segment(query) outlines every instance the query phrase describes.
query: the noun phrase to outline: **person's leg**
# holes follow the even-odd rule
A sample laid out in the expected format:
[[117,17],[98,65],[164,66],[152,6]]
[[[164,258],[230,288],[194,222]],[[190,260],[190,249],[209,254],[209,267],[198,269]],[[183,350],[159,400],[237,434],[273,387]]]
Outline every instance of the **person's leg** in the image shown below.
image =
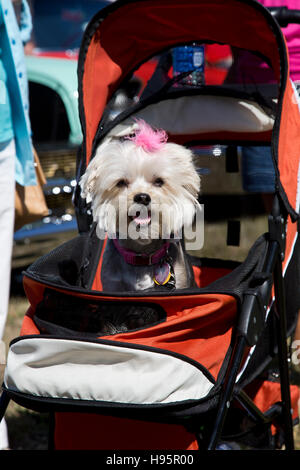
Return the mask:
[[275,172],[271,152],[270,146],[250,146],[241,148],[242,158],[242,173],[243,187],[247,192],[266,193],[274,193],[275,189]]
[[242,155],[242,178],[244,190],[253,193],[261,193],[264,206],[267,213],[271,212],[275,187],[275,173],[270,147],[262,146],[251,146],[249,147],[242,147],[241,151]]
[[[3,337],[7,316],[9,302],[9,298],[11,271],[11,259],[13,242],[14,220],[15,177],[15,148],[14,139],[8,143],[0,144],[0,236],[1,258],[0,281],[0,367],[3,369],[6,361],[6,355]],[[5,449],[9,447],[8,437],[6,424],[4,418],[0,425],[0,450]]]
[[[267,213],[271,212],[273,200],[273,195],[275,187],[275,176],[274,167],[272,159],[270,147],[251,147],[244,147],[241,149],[242,157],[242,172],[243,188],[247,191],[261,194],[265,209]],[[300,358],[300,312],[299,310],[297,324],[293,336],[293,344],[294,357],[296,357],[298,362]]]

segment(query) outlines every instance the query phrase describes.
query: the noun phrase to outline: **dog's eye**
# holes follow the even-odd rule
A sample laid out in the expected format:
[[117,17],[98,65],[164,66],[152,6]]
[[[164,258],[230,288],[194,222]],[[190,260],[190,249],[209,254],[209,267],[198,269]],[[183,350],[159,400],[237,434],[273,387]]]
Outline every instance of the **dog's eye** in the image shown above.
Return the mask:
[[164,183],[163,179],[158,177],[159,178],[156,178],[153,182],[154,185],[160,187],[164,184]]
[[119,187],[124,187],[128,185],[127,181],[125,179],[121,179],[117,182],[116,186]]

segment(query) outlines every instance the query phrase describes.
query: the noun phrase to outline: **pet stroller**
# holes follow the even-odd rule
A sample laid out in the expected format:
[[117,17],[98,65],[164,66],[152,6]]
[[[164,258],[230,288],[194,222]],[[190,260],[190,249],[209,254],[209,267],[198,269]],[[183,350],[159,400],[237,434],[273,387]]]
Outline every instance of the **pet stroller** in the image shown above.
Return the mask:
[[[25,315],[20,336],[12,341],[9,348],[2,395],[2,415],[10,399],[29,409],[50,413],[52,420],[50,449],[157,449],[210,450],[221,448],[224,443],[233,442],[241,448],[274,449],[284,445],[286,449],[293,449],[293,425],[297,420],[298,387],[290,385],[287,338],[293,333],[300,305],[299,278],[299,241],[298,236],[300,128],[299,103],[295,89],[289,78],[287,51],[278,22],[268,10],[252,0],[126,0],[113,3],[93,17],[84,34],[78,62],[79,107],[84,139],[78,154],[78,179],[83,174],[99,143],[111,132],[122,132],[129,119],[142,118],[155,127],[165,129],[171,141],[201,149],[222,146],[232,152],[237,146],[271,144],[276,175],[276,189],[268,230],[256,240],[243,261],[207,259],[192,255],[194,276],[197,286],[192,289],[125,293],[103,292],[101,282],[101,264],[105,241],[97,237],[89,207],[76,190],[75,198],[79,235],[38,260],[24,272],[24,286],[30,306]],[[168,59],[173,48],[194,42],[204,44],[225,44],[258,54],[273,70],[277,83],[269,87],[262,84],[179,86],[181,75],[173,77]],[[143,328],[99,337],[102,319],[113,310],[125,315],[133,305],[154,309],[156,322]],[[114,113],[117,90],[132,90],[137,86],[131,75],[145,62],[154,56],[157,66],[151,77],[134,98],[132,92],[122,112]],[[289,11],[281,9],[278,14],[289,19]],[[274,367],[279,369],[279,381],[273,373]]]

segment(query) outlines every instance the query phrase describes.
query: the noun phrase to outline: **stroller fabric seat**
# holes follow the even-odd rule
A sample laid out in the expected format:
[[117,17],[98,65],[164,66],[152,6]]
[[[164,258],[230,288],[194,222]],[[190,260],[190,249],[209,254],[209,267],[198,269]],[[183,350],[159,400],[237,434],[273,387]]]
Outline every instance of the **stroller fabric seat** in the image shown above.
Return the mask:
[[[279,24],[268,10],[254,0],[136,0],[118,0],[94,15],[84,33],[78,59],[79,112],[84,139],[77,155],[77,182],[82,176],[103,141],[124,136],[136,118],[142,118],[154,126],[165,128],[169,141],[197,149],[221,145],[231,150],[243,145],[271,145],[276,180],[273,207],[268,220],[268,231],[257,238],[242,261],[213,259],[186,254],[193,267],[195,286],[184,289],[164,290],[165,286],[149,290],[118,292],[102,288],[102,262],[106,241],[98,237],[89,202],[83,199],[79,183],[75,189],[74,202],[78,225],[78,235],[35,261],[24,273],[24,288],[29,304],[19,336],[12,340],[8,351],[0,410],[2,416],[10,399],[30,409],[49,413],[52,422],[50,447],[54,449],[151,449],[214,450],[224,440],[237,442],[242,446],[264,449],[293,448],[293,424],[297,421],[299,390],[289,382],[287,338],[293,335],[300,305],[299,204],[300,106],[295,88],[289,77],[288,54]],[[165,70],[160,59],[166,55],[171,58],[174,48],[199,44],[223,44],[256,54],[271,68],[276,82],[273,95],[252,83],[252,93],[243,83],[238,91],[225,84],[215,89],[204,82],[192,89],[178,86],[179,80],[171,66]],[[138,68],[153,58],[157,66],[151,78],[141,91],[126,101],[131,103],[115,115],[114,110],[119,91],[124,92]],[[131,317],[145,312],[142,323],[130,323]],[[273,374],[274,363],[279,372],[279,381]],[[157,80],[163,75],[165,80],[157,88]],[[227,216],[215,213],[221,221]]]

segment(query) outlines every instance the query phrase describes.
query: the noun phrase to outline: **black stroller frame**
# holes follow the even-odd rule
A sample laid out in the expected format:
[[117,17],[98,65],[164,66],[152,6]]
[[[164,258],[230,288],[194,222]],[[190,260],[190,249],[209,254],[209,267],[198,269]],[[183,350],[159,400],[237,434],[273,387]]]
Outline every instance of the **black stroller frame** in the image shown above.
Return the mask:
[[[278,363],[280,378],[282,402],[276,406],[272,413],[264,415],[253,403],[242,390],[238,391],[236,397],[239,401],[255,419],[263,425],[267,425],[275,418],[280,420],[284,430],[286,450],[294,450],[293,424],[291,414],[291,406],[288,352],[287,341],[286,308],[282,269],[282,260],[284,259],[286,226],[287,216],[277,196],[275,194],[272,212],[269,217],[269,226],[270,240],[269,253],[264,270],[267,276],[271,276],[274,283],[276,321],[278,344]],[[237,336],[232,359],[232,367],[228,369],[228,373],[224,380],[222,399],[220,403],[214,430],[207,449],[215,449],[220,436],[230,402],[234,395],[234,388],[237,376],[243,357],[246,345],[253,345],[257,339],[259,331],[258,325],[262,324],[273,282],[268,279],[259,288],[248,294],[243,305],[240,319],[237,329]],[[286,7],[270,7],[270,11],[282,28],[291,23],[300,23],[300,10],[290,10]]]
[[[267,279],[259,286],[246,294],[237,328],[237,332],[231,360],[231,367],[228,367],[227,373],[224,378],[222,398],[220,402],[214,429],[208,447],[209,451],[215,449],[220,438],[228,409],[233,398],[236,398],[252,417],[263,426],[267,426],[275,418],[280,420],[284,429],[286,450],[294,449],[293,424],[291,414],[290,386],[288,360],[286,313],[283,281],[282,274],[282,262],[284,251],[284,239],[286,219],[281,211],[278,199],[275,197],[272,213],[269,217],[270,242],[267,259],[264,270]],[[256,343],[265,314],[268,301],[272,287],[273,279],[276,294],[275,301],[278,342],[278,361],[280,376],[282,403],[277,405],[270,413],[264,414],[256,407],[243,390],[235,390],[236,378],[242,362],[246,347]]]

